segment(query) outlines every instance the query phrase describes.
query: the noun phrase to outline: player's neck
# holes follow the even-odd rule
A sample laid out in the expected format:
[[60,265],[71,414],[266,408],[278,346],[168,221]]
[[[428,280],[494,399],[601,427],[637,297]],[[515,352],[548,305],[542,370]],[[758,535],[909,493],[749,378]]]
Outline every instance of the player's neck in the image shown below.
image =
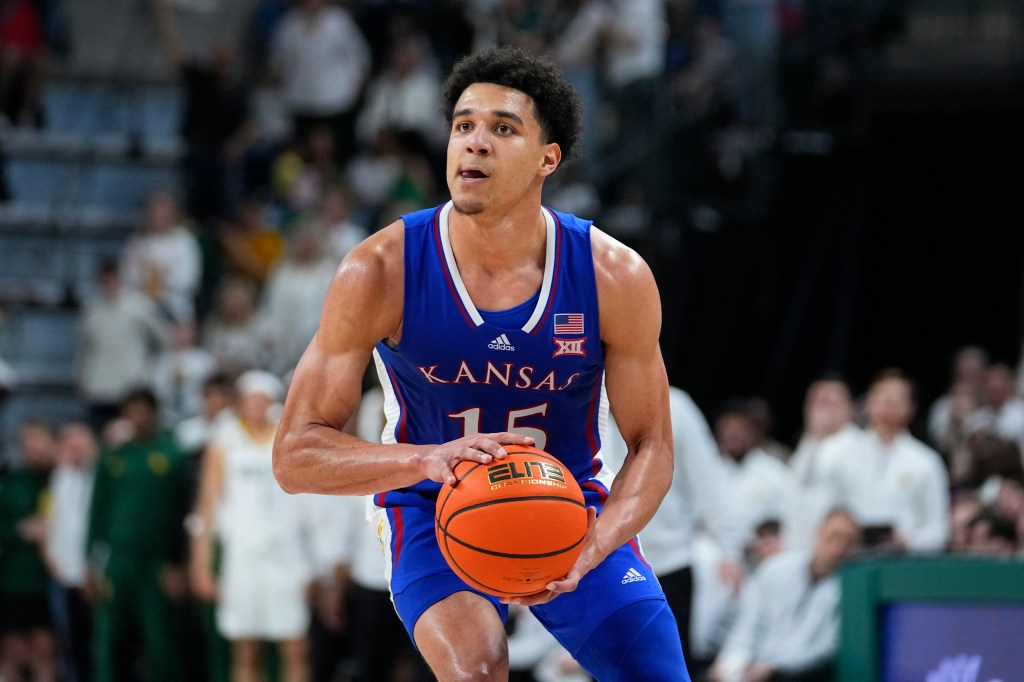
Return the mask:
[[543,264],[547,233],[545,219],[539,205],[533,205],[524,210],[517,210],[499,215],[491,214],[465,215],[452,210],[449,216],[449,236],[456,259],[461,267],[471,264],[503,270],[510,264],[535,261]]

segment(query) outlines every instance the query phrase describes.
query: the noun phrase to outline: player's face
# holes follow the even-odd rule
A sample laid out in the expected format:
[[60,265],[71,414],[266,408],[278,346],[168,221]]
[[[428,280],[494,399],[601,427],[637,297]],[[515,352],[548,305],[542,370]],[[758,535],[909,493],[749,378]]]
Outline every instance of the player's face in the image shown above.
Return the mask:
[[542,178],[554,171],[560,159],[560,151],[557,144],[545,142],[540,124],[536,117],[533,100],[521,91],[490,83],[475,83],[464,91],[455,106],[447,153],[447,178],[455,210],[465,214],[478,214],[490,208],[504,204],[514,205],[533,188],[539,188]]

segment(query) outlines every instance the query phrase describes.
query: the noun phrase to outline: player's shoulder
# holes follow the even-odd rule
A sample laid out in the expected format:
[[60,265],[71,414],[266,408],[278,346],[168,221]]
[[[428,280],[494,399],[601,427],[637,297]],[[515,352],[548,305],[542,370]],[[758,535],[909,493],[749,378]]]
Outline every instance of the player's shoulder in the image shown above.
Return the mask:
[[347,285],[362,280],[372,281],[401,275],[403,260],[404,236],[404,223],[399,219],[365,238],[344,257],[336,273],[336,279],[344,280]]
[[591,244],[596,275],[600,284],[602,280],[619,287],[628,288],[632,285],[647,284],[653,282],[653,275],[648,264],[640,254],[595,225],[590,227]]

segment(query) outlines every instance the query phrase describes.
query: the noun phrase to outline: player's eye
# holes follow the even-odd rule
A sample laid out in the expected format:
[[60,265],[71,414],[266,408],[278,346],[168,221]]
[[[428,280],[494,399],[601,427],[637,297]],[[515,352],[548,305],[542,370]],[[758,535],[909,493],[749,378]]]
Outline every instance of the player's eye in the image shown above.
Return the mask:
[[455,127],[457,131],[462,132],[466,132],[472,129],[471,124],[467,121],[461,121],[456,123]]
[[496,127],[496,131],[500,134],[509,134],[513,132],[513,129],[507,124],[500,124]]

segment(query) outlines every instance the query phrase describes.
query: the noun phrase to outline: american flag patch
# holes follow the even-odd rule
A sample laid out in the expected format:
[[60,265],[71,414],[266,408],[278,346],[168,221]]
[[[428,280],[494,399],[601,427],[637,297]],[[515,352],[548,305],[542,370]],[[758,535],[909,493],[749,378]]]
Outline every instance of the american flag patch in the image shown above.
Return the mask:
[[554,334],[558,335],[579,334],[584,334],[584,314],[580,313],[571,313],[567,314],[554,314]]

